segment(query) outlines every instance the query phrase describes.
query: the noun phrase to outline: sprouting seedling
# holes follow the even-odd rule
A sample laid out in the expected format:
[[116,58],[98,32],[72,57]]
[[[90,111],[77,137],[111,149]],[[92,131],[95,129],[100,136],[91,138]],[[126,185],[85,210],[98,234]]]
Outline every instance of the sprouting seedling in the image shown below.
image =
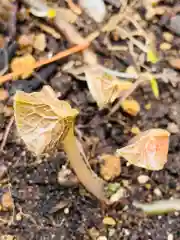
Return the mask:
[[167,161],[167,157],[169,144],[169,132],[163,129],[151,129],[141,133],[137,136],[131,139],[131,140],[127,146],[119,149],[117,151],[117,155],[120,156],[124,157],[128,162],[136,166],[144,168],[151,170],[159,170],[163,169],[164,165]]
[[93,97],[96,101],[100,109],[106,106],[107,104],[112,103],[119,97],[127,90],[132,86],[132,83],[128,81],[120,80],[117,77],[107,73],[100,65],[95,65],[90,67],[85,70],[86,82],[87,80],[88,87]]
[[45,86],[40,92],[28,93],[21,91],[17,91],[14,98],[14,108],[15,120],[18,132],[20,136],[24,141],[28,149],[38,156],[43,153],[51,153],[62,144],[65,151],[68,157],[70,164],[80,181],[86,188],[86,189],[103,202],[108,203],[103,190],[104,185],[103,180],[96,175],[92,170],[89,164],[83,160],[78,147],[76,139],[74,135],[74,124],[75,118],[78,114],[77,110],[72,108],[66,101],[61,101],[57,99],[55,94],[51,87]]

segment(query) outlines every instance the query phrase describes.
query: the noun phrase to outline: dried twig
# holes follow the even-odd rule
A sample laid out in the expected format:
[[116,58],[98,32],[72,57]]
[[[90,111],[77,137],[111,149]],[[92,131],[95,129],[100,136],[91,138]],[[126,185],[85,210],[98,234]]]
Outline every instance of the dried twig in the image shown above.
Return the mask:
[[77,5],[71,0],[66,0],[67,3],[69,7],[72,11],[78,15],[80,15],[82,12],[81,8]]
[[[46,65],[58,60],[64,57],[68,56],[72,54],[83,50],[89,46],[89,43],[84,43],[82,44],[81,44],[66,50],[59,53],[52,57],[53,58],[47,59],[43,59],[39,61],[36,63],[34,68],[38,68],[44,65]],[[13,72],[0,77],[0,84],[1,84],[7,81],[15,78],[22,74],[26,71],[26,69],[22,69],[16,72]]]
[[8,136],[14,121],[14,116],[12,116],[7,126],[6,127],[3,138],[2,142],[0,146],[0,151],[4,151],[3,150],[6,144]]

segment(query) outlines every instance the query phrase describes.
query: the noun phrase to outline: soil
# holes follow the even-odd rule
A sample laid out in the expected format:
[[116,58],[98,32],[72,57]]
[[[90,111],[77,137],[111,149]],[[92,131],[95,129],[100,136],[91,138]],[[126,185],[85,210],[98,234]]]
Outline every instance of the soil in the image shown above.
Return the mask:
[[[180,198],[180,143],[180,134],[178,130],[171,134],[168,161],[163,170],[159,171],[149,171],[133,166],[127,166],[126,161],[121,160],[122,174],[114,180],[126,188],[126,196],[115,206],[104,209],[99,201],[85,191],[79,183],[69,187],[62,186],[58,183],[57,176],[59,171],[66,162],[66,157],[63,151],[44,159],[38,164],[32,164],[37,160],[26,148],[22,141],[18,138],[15,125],[12,125],[4,150],[0,155],[0,163],[8,167],[8,181],[11,185],[11,190],[15,206],[14,217],[19,212],[23,212],[21,220],[16,217],[12,224],[0,223],[1,235],[9,234],[15,236],[19,240],[74,240],[87,240],[92,239],[92,229],[96,229],[95,233],[103,238],[98,239],[127,240],[180,240],[180,217],[178,212],[155,216],[147,216],[131,205],[135,199],[144,202],[161,199]],[[77,108],[80,112],[75,125],[81,134],[86,153],[90,153],[96,141],[96,146],[93,151],[93,159],[103,153],[112,153],[117,149],[127,144],[128,140],[132,137],[131,128],[136,125],[142,131],[157,127],[167,129],[171,123],[175,123],[176,129],[180,128],[180,86],[178,82],[175,87],[170,83],[159,81],[160,96],[158,100],[154,97],[150,86],[144,86],[136,90],[132,96],[141,104],[141,110],[137,117],[130,116],[119,109],[111,118],[107,117],[108,109],[99,111],[96,104],[89,93],[86,83],[78,80],[69,74],[54,75],[53,70],[46,82],[51,85],[56,92],[61,92],[60,99],[68,100],[72,106]],[[100,41],[105,36],[100,36],[93,44],[94,51],[96,51],[100,59],[105,62],[108,67],[114,66],[122,70],[128,63],[129,58],[122,54],[105,50]],[[5,129],[13,113],[7,113],[7,106],[12,106],[12,96],[1,103],[0,122],[0,135],[2,140]],[[17,84],[9,83],[4,86],[12,95],[19,85],[26,91],[30,91],[41,88],[42,84],[34,76],[35,89],[26,84],[25,80]],[[66,48],[68,44],[65,39],[58,42],[48,35],[49,43],[58,51]],[[160,16],[161,22],[150,23],[148,28],[154,28],[160,35],[166,30],[162,23],[165,16]],[[167,55],[171,55],[180,50],[178,43],[180,39],[176,33],[173,38],[172,48]],[[62,60],[56,66],[57,72],[61,65],[71,60],[81,60],[81,55],[77,54]],[[116,226],[105,226],[102,221],[105,216],[111,216],[116,222]],[[148,184],[140,184],[137,179],[141,175],[149,176]],[[159,62],[156,67],[160,71],[164,68],[171,68],[167,62]],[[16,38],[21,34],[25,25],[17,22],[17,31]],[[115,1],[107,1],[107,5],[111,10],[109,16],[117,11],[116,7],[110,7],[110,3]],[[91,20],[84,34],[95,29]],[[161,5],[175,6],[175,1],[163,1]],[[13,212],[1,213],[1,218],[10,217]],[[83,15],[79,24],[83,25],[88,17]],[[56,212],[52,210],[58,203],[62,204]],[[159,45],[163,40],[159,38],[157,33],[157,41]],[[26,26],[28,31],[32,23],[27,22]],[[157,195],[155,189],[159,188],[161,195]],[[145,106],[150,103],[151,107],[148,111]],[[99,168],[95,166],[95,172]],[[65,5],[63,0],[61,6]],[[91,143],[87,144],[86,139]],[[166,55],[161,49],[162,54]],[[180,73],[176,71],[179,77]]]

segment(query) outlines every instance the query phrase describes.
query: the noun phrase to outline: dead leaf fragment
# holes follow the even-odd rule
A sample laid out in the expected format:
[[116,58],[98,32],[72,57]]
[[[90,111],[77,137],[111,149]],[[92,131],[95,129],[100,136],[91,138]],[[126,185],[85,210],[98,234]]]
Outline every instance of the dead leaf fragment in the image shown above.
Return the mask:
[[174,59],[169,59],[169,61],[168,61],[171,66],[176,69],[180,69],[180,58],[172,58]]
[[34,37],[34,40],[33,47],[38,50],[42,52],[45,50],[46,46],[46,37],[44,33],[41,33],[39,34]]
[[124,157],[129,163],[139,167],[145,168],[151,170],[159,170],[163,169],[164,165],[167,161],[167,157],[169,144],[169,138],[170,134],[167,130],[161,129],[151,129],[144,132],[142,132],[138,135],[131,139],[131,140],[128,145],[122,148],[117,150],[117,155],[121,157]]
[[122,109],[127,113],[132,116],[136,116],[139,112],[140,111],[140,107],[139,103],[135,100],[131,99],[132,100],[125,99],[127,100],[124,100],[121,104]]
[[26,54],[26,55],[19,57],[14,58],[11,63],[11,68],[13,72],[22,72],[22,68],[23,69],[27,70],[21,75],[22,79],[24,79],[30,76],[32,73],[35,67],[36,61],[32,55],[30,54]]
[[100,167],[100,173],[103,178],[103,179],[107,181],[112,180],[119,176],[121,172],[121,168],[120,161],[119,157],[113,156],[115,155],[103,154],[101,157],[100,155],[100,159],[104,161],[103,162]]

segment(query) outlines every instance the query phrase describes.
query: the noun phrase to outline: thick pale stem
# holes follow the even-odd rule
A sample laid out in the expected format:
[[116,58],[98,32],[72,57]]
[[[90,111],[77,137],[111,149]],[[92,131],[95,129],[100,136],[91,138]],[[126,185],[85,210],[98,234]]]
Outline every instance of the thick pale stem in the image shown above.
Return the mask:
[[106,203],[108,203],[109,202],[104,193],[104,187],[103,180],[97,176],[87,164],[86,164],[81,155],[77,145],[76,139],[72,132],[70,132],[66,137],[64,141],[63,140],[64,149],[67,155],[70,162],[72,168],[76,174],[81,183],[83,184],[86,189],[100,200]]

